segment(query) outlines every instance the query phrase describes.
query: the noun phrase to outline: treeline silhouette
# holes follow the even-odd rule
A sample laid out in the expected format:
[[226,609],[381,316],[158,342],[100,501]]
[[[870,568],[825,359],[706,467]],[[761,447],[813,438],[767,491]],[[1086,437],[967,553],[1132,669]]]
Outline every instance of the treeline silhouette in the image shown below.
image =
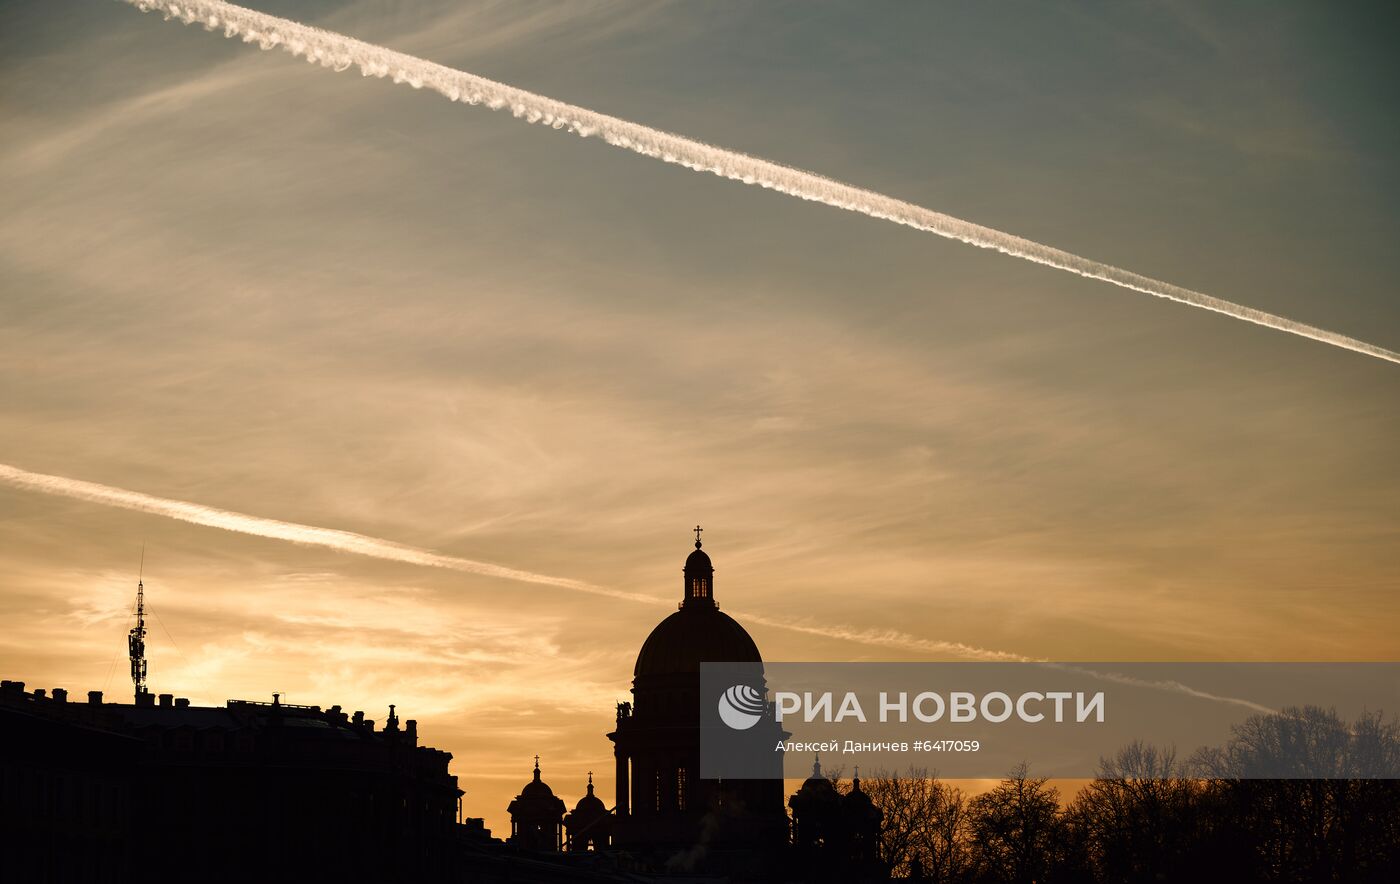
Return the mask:
[[[863,788],[883,811],[880,850],[894,877],[935,882],[1167,882],[1190,881],[1367,882],[1396,881],[1400,869],[1400,728],[1377,714],[1366,714],[1349,724],[1330,711],[1308,707],[1248,718],[1225,746],[1200,751],[1179,763],[1174,751],[1136,742],[1100,763],[1098,776],[1065,803],[1058,789],[1020,765],[990,791],[973,796],[917,767],[900,776],[879,775],[862,779]],[[1260,771],[1292,771],[1304,779],[1250,779]],[[1358,771],[1388,772],[1388,778],[1357,779]],[[850,788],[836,775],[838,789]]]

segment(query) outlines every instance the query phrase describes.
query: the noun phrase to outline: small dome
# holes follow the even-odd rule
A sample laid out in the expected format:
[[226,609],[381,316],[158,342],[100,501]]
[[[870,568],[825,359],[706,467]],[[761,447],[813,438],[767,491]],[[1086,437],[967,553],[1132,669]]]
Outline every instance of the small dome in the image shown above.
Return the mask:
[[574,812],[580,816],[596,812],[601,813],[606,813],[606,806],[594,793],[594,788],[590,777],[585,796],[581,797],[574,808]]
[[841,798],[830,779],[822,775],[819,762],[814,760],[812,775],[806,779],[798,791],[789,798],[788,806],[793,809],[795,817],[805,824],[815,821],[814,825],[821,826],[821,820],[828,819],[840,810]]
[[873,807],[873,801],[869,796],[861,787],[861,782],[859,776],[857,767],[857,772],[854,778],[851,790],[846,794],[845,799],[848,805],[860,808]]
[[702,572],[711,572],[714,570],[709,556],[697,545],[696,549],[690,553],[685,562],[684,570],[688,573],[699,571]]
[[713,607],[687,606],[664,619],[653,630],[641,648],[634,669],[634,676],[685,674],[697,674],[701,662],[761,663],[762,659],[756,645],[745,629],[733,618]]
[[823,775],[820,765],[819,760],[814,758],[813,771],[811,776],[805,780],[799,792],[810,795],[817,794],[824,795],[828,794],[835,795],[836,791],[834,786],[830,779]]
[[[528,826],[559,826],[565,811],[565,803],[554,794],[548,785],[542,781],[537,760],[532,780],[524,786],[520,793],[509,805],[506,811],[510,814],[514,830],[516,823]],[[545,840],[537,843],[536,849],[552,849]],[[524,841],[516,842],[528,844],[533,835],[523,835]],[[511,840],[515,841],[519,833],[513,833]]]
[[875,807],[869,796],[862,790],[853,790],[845,795],[844,799],[846,812],[858,817],[876,814],[883,815],[882,811]]
[[528,799],[541,798],[550,798],[555,796],[550,787],[540,779],[534,779],[521,790],[520,797]]
[[551,799],[555,797],[550,786],[542,780],[537,759],[532,780],[523,787],[518,797],[525,800],[538,799]]

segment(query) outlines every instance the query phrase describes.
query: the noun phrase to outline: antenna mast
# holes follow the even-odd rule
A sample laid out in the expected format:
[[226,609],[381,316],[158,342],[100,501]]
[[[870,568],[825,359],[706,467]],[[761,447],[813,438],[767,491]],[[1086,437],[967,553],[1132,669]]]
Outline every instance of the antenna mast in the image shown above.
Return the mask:
[[137,605],[136,609],[137,619],[136,624],[129,632],[128,645],[131,672],[137,703],[143,695],[149,693],[146,686],[147,662],[145,655],[145,644],[146,630],[144,620],[144,587],[143,583],[144,561],[144,545],[143,543],[140,572],[138,579]]

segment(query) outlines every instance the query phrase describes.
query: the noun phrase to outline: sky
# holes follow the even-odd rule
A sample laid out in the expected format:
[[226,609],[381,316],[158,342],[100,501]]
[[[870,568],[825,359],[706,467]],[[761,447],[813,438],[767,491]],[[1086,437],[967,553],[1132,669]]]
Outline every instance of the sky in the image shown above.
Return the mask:
[[[336,74],[104,0],[0,0],[0,463],[255,515],[336,529],[646,596],[676,599],[694,524],[704,524],[720,606],[745,622],[769,661],[939,659],[889,634],[1057,660],[1394,660],[1400,657],[1400,373],[1394,365],[784,196],[697,174],[352,73]],[[1400,347],[1400,129],[1395,10],[1291,4],[917,4],[256,0],[252,5],[567,101],[816,172],[1392,349]],[[0,673],[33,685],[127,693],[125,638],[141,556],[151,611],[151,688],[208,703],[269,697],[417,719],[425,742],[452,752],[467,810],[497,830],[539,752],[546,779],[572,805],[590,769],[610,796],[613,702],[627,698],[635,649],[670,607],[287,544],[0,485]]]

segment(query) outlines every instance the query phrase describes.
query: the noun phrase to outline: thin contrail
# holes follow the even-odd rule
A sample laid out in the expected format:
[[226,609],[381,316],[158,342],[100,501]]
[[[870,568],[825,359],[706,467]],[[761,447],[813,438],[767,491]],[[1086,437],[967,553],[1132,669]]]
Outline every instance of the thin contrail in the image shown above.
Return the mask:
[[742,619],[752,623],[824,638],[923,653],[946,654],[967,659],[991,662],[1038,662],[1033,658],[1016,653],[982,648],[961,643],[934,639],[925,639],[895,630],[859,629],[823,626],[782,620],[746,613]]
[[[0,463],[0,482],[20,489],[161,516],[201,526],[414,565],[471,573],[531,584],[542,585],[655,606],[673,604],[670,599],[618,590],[568,578],[551,576],[427,550],[356,533],[255,516],[71,478],[28,471]],[[922,653],[946,654],[966,659],[995,662],[1025,662],[1088,675],[1102,680],[1167,691],[1267,712],[1275,711],[1250,700],[1213,695],[1174,681],[1151,681],[1042,660],[1015,653],[982,648],[958,642],[922,638],[898,631],[826,627],[745,613],[744,618],[752,623],[824,638]]]
[[[419,566],[438,568],[569,590],[655,606],[671,606],[675,600],[610,588],[569,578],[546,575],[472,559],[440,554],[424,549],[356,533],[266,518],[66,477],[27,471],[11,465],[0,464],[0,482],[20,489],[140,512],[213,528]],[[746,616],[750,621],[777,628],[839,640],[928,653],[944,653],[969,659],[1010,661],[1030,659],[1015,654],[979,648],[961,643],[926,639],[894,631],[862,631],[809,625],[762,617]]]
[[606,588],[573,579],[550,576],[460,557],[443,555],[419,548],[351,532],[265,518],[71,478],[27,471],[7,464],[0,464],[0,482],[22,489],[161,516],[202,526],[421,566],[454,570],[515,581],[556,587],[634,601],[656,604],[665,600]]
[[167,16],[259,44],[264,49],[280,48],[294,56],[338,70],[358,67],[361,73],[435,91],[454,101],[508,110],[516,117],[586,137],[597,136],[612,145],[667,162],[903,225],[1129,289],[1208,310],[1399,364],[1400,353],[1343,335],[1181,287],[831,179],[582,108],[338,34],[216,0],[161,2],[154,0],[120,0],[143,11],[159,10]]

